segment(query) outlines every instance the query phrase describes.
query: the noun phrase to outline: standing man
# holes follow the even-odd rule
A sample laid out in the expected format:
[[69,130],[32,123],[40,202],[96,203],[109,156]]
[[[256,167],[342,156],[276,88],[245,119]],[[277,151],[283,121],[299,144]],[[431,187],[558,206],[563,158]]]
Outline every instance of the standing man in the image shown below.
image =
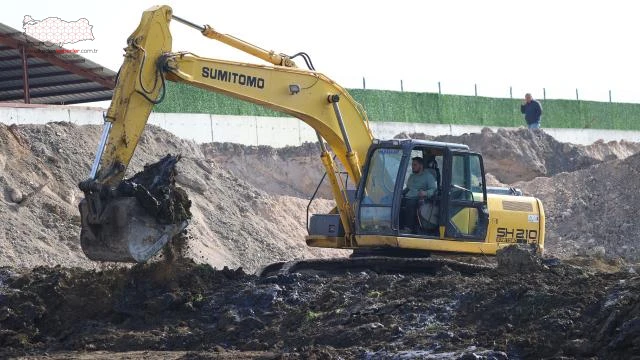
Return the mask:
[[533,99],[531,93],[526,93],[524,101],[521,107],[521,113],[525,115],[525,120],[527,124],[529,129],[536,129],[540,128],[540,121],[542,113],[542,106],[538,101]]

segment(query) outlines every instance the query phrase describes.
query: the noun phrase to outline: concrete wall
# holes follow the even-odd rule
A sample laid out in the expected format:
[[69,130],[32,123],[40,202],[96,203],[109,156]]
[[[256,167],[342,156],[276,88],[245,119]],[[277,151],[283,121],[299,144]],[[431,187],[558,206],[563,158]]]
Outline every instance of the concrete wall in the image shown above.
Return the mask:
[[43,124],[49,122],[65,121],[80,124],[101,124],[103,121],[103,109],[91,107],[71,106],[36,105],[13,103],[0,103],[0,122],[7,124]]
[[[227,116],[199,114],[153,113],[148,122],[170,131],[180,137],[201,142],[231,142],[249,145],[267,145],[275,147],[281,147],[289,145],[299,145],[305,142],[313,142],[317,140],[314,130],[304,123],[294,118],[279,118],[248,116]],[[7,124],[41,124],[57,121],[68,121],[79,125],[86,124],[102,125],[105,109],[76,106],[49,106],[14,104],[0,104],[0,122]],[[371,126],[375,137],[382,139],[391,138],[400,133],[423,133],[431,135],[457,135],[478,132],[483,128],[479,126],[391,122],[372,122]],[[544,131],[560,141],[586,145],[601,139],[605,141],[620,140],[640,142],[640,132],[596,129],[545,129]],[[498,128],[492,128],[495,132]]]

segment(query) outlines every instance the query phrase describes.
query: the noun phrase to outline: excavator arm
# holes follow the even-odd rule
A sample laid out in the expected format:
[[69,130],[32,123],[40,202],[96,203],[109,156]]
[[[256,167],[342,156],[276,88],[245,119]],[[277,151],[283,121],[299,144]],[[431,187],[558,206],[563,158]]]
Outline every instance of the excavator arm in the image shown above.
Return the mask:
[[[325,140],[355,184],[361,178],[361,166],[373,139],[364,110],[342,87],[318,72],[298,68],[289,56],[265,50],[229,35],[219,33],[209,26],[201,27],[174,16],[169,6],[155,6],[144,12],[139,26],[129,38],[111,104],[106,114],[102,138],[89,178],[79,185],[86,195],[80,206],[82,223],[81,244],[87,256],[95,260],[118,261],[145,261],[158,251],[172,237],[184,229],[186,223],[160,224],[130,198],[120,198],[115,190],[121,182],[154,105],[163,100],[166,80],[189,84],[206,90],[219,92],[282,112],[302,120],[316,130],[322,151],[321,159],[327,171],[342,222],[348,237],[354,220],[353,208],[336,173],[336,165],[324,144]],[[173,19],[198,29],[204,36],[220,41],[272,64],[260,65],[205,58],[186,52],[172,52],[172,41],[169,25]]]

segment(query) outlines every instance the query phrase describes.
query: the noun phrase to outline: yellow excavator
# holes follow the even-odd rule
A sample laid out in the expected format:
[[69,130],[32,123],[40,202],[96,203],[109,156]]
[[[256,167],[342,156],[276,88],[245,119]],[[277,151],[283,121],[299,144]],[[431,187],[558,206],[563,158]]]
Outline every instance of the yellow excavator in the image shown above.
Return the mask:
[[[167,157],[158,165],[154,177],[140,175],[123,181],[124,175],[154,105],[163,100],[166,81],[174,81],[221,93],[288,114],[305,122],[317,132],[322,159],[337,207],[328,214],[315,214],[310,217],[306,241],[309,246],[342,249],[381,254],[398,253],[407,258],[433,252],[476,254],[494,254],[502,247],[516,243],[529,244],[540,252],[544,249],[545,217],[542,203],[536,198],[522,196],[513,189],[486,187],[482,155],[469,150],[467,145],[408,139],[379,140],[374,138],[364,109],[339,85],[314,69],[306,52],[289,56],[266,50],[229,35],[220,33],[208,25],[200,26],[175,16],[169,6],[155,6],[144,12],[140,24],[127,41],[123,64],[119,71],[112,101],[106,114],[104,128],[90,177],[79,185],[86,197],[80,204],[82,249],[90,259],[101,261],[144,262],[160,251],[167,242],[186,228],[189,219],[187,194],[172,189],[171,184],[176,158]],[[172,52],[172,39],[168,24],[174,20],[196,29],[206,37],[220,41],[267,62],[261,65],[199,57],[189,52]],[[415,226],[405,227],[405,188],[414,158],[420,158],[436,180],[436,186],[430,199],[420,198],[414,214]],[[293,60],[296,56],[303,59],[309,69],[298,68]],[[178,200],[168,203],[162,202],[171,195]]]

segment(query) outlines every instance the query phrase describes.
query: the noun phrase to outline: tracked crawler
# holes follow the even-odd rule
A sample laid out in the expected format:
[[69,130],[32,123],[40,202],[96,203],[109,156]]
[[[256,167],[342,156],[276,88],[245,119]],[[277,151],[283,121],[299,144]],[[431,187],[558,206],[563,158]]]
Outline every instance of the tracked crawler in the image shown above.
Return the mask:
[[372,271],[378,273],[415,273],[434,274],[446,267],[461,274],[470,275],[489,270],[494,268],[489,266],[466,263],[450,259],[422,258],[408,258],[386,257],[379,257],[338,258],[328,259],[313,259],[284,262],[277,262],[269,265],[261,269],[257,274],[262,277],[300,273],[342,273],[346,271]]

